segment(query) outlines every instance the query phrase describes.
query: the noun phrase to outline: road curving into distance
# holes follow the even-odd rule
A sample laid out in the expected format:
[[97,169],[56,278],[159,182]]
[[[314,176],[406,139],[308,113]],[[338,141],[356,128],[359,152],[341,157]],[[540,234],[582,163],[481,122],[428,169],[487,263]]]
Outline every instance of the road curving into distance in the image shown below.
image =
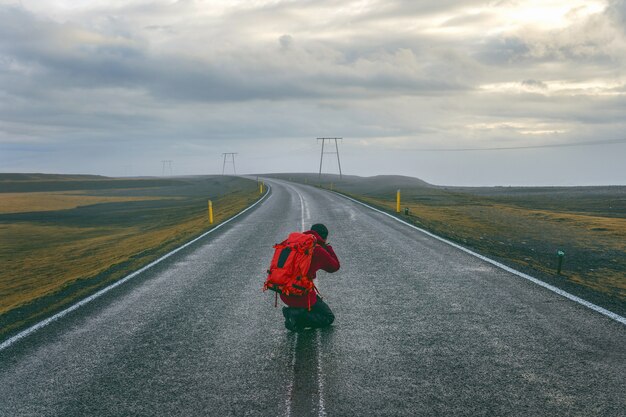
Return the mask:
[[[623,324],[345,198],[312,187],[268,179],[273,192],[262,204],[105,294],[0,350],[0,415],[14,416],[127,415],[243,415],[276,416],[485,415],[620,416],[626,408],[623,386],[626,378],[626,328]],[[315,222],[324,222],[330,229],[329,237],[343,265],[335,275],[319,273],[318,287],[338,318],[332,329],[290,333],[283,328],[281,310],[273,308],[273,296],[260,291],[273,246],[291,232]]]

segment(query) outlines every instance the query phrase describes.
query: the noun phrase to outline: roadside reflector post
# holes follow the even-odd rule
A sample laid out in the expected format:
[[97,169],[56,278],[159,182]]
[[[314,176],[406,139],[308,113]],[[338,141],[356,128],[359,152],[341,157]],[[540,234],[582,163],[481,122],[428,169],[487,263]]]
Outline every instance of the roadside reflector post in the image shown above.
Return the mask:
[[407,217],[409,214],[409,208],[407,207],[405,207],[404,212],[404,213]]
[[259,190],[260,194],[263,194],[264,186],[263,182],[259,182]]
[[396,203],[396,212],[399,213],[400,213],[401,195],[400,189],[397,190]]
[[560,275],[561,275],[562,266],[564,257],[565,256],[565,252],[561,250],[558,250],[557,253],[557,257],[558,261],[557,266],[557,274]]
[[208,202],[208,212],[209,220],[210,224],[213,224],[214,221],[213,216],[213,207],[212,202],[210,199]]

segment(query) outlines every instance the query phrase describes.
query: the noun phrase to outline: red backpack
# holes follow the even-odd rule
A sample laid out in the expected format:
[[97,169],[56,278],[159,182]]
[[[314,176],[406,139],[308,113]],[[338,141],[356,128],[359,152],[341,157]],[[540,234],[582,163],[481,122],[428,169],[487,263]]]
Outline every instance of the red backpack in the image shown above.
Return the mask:
[[303,296],[316,287],[306,274],[309,270],[314,250],[318,240],[313,235],[296,232],[290,234],[286,240],[274,246],[275,251],[268,272],[268,276],[263,287],[263,291],[269,289],[276,292],[276,298],[279,293],[292,296]]

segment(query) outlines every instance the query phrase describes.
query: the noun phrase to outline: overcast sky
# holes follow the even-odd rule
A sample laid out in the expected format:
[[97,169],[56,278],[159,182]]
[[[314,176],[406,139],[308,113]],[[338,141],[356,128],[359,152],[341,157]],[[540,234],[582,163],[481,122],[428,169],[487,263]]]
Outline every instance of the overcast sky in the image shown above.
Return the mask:
[[[626,1],[574,0],[501,1],[301,0],[286,1],[216,0],[0,0],[0,172],[88,173],[110,175],[161,175],[163,160],[173,160],[173,174],[210,174],[222,171],[222,152],[237,152],[237,173],[288,172],[318,172],[320,146],[314,138],[321,136],[344,137],[339,147],[343,173],[361,175],[398,174],[415,176],[432,183],[451,185],[565,185],[626,184]],[[337,163],[328,154],[323,171],[337,173]]]

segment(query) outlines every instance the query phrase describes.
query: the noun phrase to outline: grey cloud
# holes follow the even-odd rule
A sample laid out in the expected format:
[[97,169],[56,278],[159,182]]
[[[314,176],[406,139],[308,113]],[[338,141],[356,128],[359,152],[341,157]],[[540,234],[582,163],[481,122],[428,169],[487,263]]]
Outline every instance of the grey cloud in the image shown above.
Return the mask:
[[626,84],[622,84],[621,86],[617,87],[616,87],[611,91],[617,92],[621,92],[626,93]]
[[[104,38],[95,33],[68,24],[62,25],[47,21],[42,21],[23,11],[16,8],[0,8],[0,52],[23,64],[34,68],[33,72],[24,76],[35,81],[38,76],[46,77],[51,75],[64,86],[73,85],[107,85],[126,79],[132,81],[138,75],[132,67],[144,57],[140,47],[130,42]],[[93,42],[80,42],[75,39],[91,36],[97,39]],[[53,82],[50,86],[56,86]]]
[[493,65],[506,65],[515,64],[525,59],[530,51],[528,44],[522,39],[518,37],[493,37],[480,46],[474,56],[480,61],[486,64]]
[[[518,34],[514,43],[516,47],[509,51],[508,62],[525,62],[529,63],[556,62],[575,62],[578,68],[582,65],[613,66],[617,62],[624,60],[624,47],[626,40],[615,28],[611,21],[611,7],[603,14],[593,14],[576,21],[571,25],[563,28],[547,30],[523,31]],[[494,50],[491,48],[487,48],[487,55]]]
[[281,47],[281,48],[285,50],[290,48],[292,46],[293,42],[293,37],[287,34],[280,36],[278,40]]
[[541,89],[543,90],[547,88],[547,86],[544,82],[537,80],[532,79],[528,79],[521,82],[521,85],[533,88]]
[[[380,52],[360,57],[358,61],[341,63],[334,61],[334,56],[342,56],[342,50],[333,50],[333,55],[321,58],[313,49],[302,48],[297,59],[301,62],[309,61],[312,66],[301,65],[295,77],[293,69],[276,65],[266,53],[246,58],[251,64],[223,64],[223,57],[216,56],[206,60],[193,60],[181,55],[155,55],[147,52],[145,43],[138,39],[107,37],[79,27],[38,20],[23,11],[11,7],[0,15],[1,26],[0,35],[5,40],[0,43],[0,51],[28,64],[38,66],[42,73],[30,77],[34,89],[43,84],[57,88],[76,88],[122,87],[144,89],[155,95],[171,99],[208,101],[305,98],[348,96],[352,95],[356,97],[385,95],[402,87],[408,94],[420,94],[424,92],[444,91],[463,88],[455,82],[440,80],[404,67],[405,63],[398,59],[391,65],[384,61],[397,55],[393,52]],[[230,62],[246,62],[239,59],[240,52],[233,50],[228,58]],[[292,47],[292,38],[287,35],[280,38],[281,45]],[[93,42],[81,42],[81,37],[96,38]]]
[[626,1],[622,0],[614,0],[609,2],[609,6],[607,9],[607,13],[610,18],[614,20],[617,26],[622,29],[622,31],[626,33]]
[[[526,70],[547,63],[558,63],[558,72],[571,71],[573,66],[583,73],[611,68],[625,61],[626,38],[623,33],[625,25],[623,21],[625,2],[621,1],[608,7],[604,13],[591,14],[577,20],[563,28],[543,29],[534,29],[528,28],[490,37],[475,45],[473,56],[482,63],[493,66],[523,66]],[[577,14],[574,8],[569,14]],[[541,70],[550,71],[549,67]]]
[[485,0],[450,0],[428,1],[396,0],[386,0],[375,4],[371,9],[364,13],[358,20],[361,21],[367,21],[391,18],[409,19],[413,16],[427,15],[446,12],[451,14],[457,10],[475,6],[484,6]]
[[170,33],[174,33],[175,31],[172,25],[148,25],[148,26],[144,26],[144,29],[152,31],[157,31]]
[[488,27],[490,23],[494,22],[494,16],[489,13],[481,12],[482,13],[464,14],[459,15],[451,18],[447,20],[440,25],[443,27],[450,27],[463,26],[473,24],[480,24]]

